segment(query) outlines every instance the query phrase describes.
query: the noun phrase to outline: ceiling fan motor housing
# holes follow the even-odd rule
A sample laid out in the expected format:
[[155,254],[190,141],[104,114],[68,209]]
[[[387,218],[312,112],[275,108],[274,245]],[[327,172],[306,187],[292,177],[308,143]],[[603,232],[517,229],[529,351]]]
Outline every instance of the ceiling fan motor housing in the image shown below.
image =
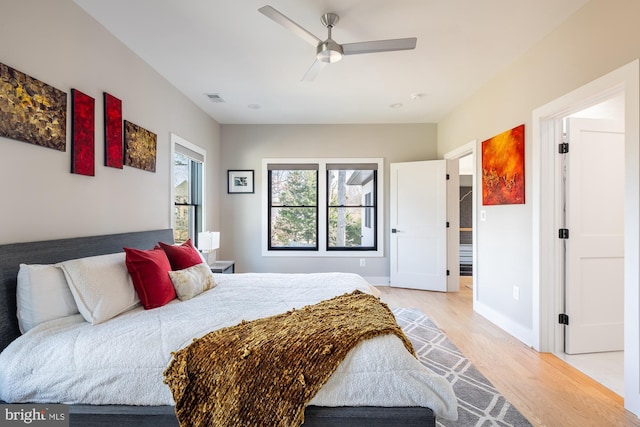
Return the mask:
[[343,53],[342,46],[332,39],[332,28],[339,21],[339,16],[334,13],[327,13],[321,16],[321,23],[328,29],[328,39],[318,44],[316,50],[318,60],[327,63],[335,63],[342,59]]

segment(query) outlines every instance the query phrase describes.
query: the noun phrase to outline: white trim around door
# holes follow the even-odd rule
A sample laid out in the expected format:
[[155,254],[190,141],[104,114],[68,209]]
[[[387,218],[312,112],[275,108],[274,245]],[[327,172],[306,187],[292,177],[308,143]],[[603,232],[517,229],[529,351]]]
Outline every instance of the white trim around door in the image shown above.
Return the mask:
[[534,337],[533,348],[543,352],[556,352],[561,341],[557,317],[563,297],[561,293],[561,256],[555,227],[558,222],[556,205],[559,199],[558,164],[556,155],[558,136],[562,134],[561,118],[622,92],[625,98],[625,212],[624,216],[625,240],[624,246],[625,342],[625,408],[636,415],[640,415],[640,317],[640,271],[639,267],[640,249],[640,61],[636,60],[533,111],[532,136],[533,250],[533,317]]

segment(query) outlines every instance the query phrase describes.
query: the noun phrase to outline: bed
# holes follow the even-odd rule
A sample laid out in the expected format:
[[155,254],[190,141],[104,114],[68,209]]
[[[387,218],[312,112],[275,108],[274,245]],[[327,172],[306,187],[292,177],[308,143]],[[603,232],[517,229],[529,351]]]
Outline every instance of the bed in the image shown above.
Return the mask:
[[[11,244],[0,246],[0,278],[2,282],[2,292],[0,296],[0,349],[4,349],[21,335],[16,316],[16,292],[17,274],[20,264],[53,264],[72,259],[122,252],[123,247],[146,249],[151,248],[159,242],[173,242],[172,229],[149,231],[39,242]],[[435,426],[435,412],[430,407],[377,405],[373,406],[344,406],[316,405],[312,403],[304,409],[305,426]],[[104,404],[86,404],[74,401],[70,406],[70,417],[71,425],[86,426],[102,426],[109,425],[128,426],[178,426],[172,404],[150,404],[142,403],[130,404],[125,400],[121,402]],[[235,286],[239,286],[241,275],[220,275],[215,277],[219,283],[217,289],[221,292],[232,292]],[[122,315],[143,316],[143,311],[140,307]],[[447,409],[449,413],[455,413],[455,404]],[[71,319],[71,323],[83,322]],[[50,403],[58,403],[52,397]],[[193,301],[203,301],[194,297]],[[229,322],[238,320],[232,317]]]

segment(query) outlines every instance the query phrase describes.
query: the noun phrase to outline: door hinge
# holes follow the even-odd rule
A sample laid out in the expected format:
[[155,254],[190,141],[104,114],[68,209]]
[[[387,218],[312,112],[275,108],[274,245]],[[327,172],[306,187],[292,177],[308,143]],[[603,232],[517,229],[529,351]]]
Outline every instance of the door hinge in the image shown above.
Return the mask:
[[450,223],[448,220],[446,223],[446,228],[450,228]]
[[564,142],[559,144],[559,153],[561,154],[565,154],[569,152],[569,143]]
[[449,276],[450,276],[450,270],[446,270],[446,275]]
[[446,176],[446,180],[450,180],[450,174],[447,173]]
[[561,228],[563,229],[559,229],[558,236],[561,239],[568,239],[569,237],[569,230],[565,228]]
[[561,313],[563,314],[559,314],[558,321],[561,324],[565,325],[569,325],[569,317],[567,314]]

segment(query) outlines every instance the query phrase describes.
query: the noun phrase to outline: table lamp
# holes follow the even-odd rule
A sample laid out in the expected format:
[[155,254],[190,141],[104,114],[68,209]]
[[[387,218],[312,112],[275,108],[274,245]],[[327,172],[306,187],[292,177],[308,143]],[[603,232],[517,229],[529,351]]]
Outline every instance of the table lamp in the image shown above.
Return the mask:
[[[215,251],[219,248],[220,240],[220,232],[203,231],[203,232],[198,233],[198,242],[197,246],[200,251],[204,254],[207,262],[209,264],[216,261],[216,255]],[[214,253],[212,261],[209,257],[212,251]]]

